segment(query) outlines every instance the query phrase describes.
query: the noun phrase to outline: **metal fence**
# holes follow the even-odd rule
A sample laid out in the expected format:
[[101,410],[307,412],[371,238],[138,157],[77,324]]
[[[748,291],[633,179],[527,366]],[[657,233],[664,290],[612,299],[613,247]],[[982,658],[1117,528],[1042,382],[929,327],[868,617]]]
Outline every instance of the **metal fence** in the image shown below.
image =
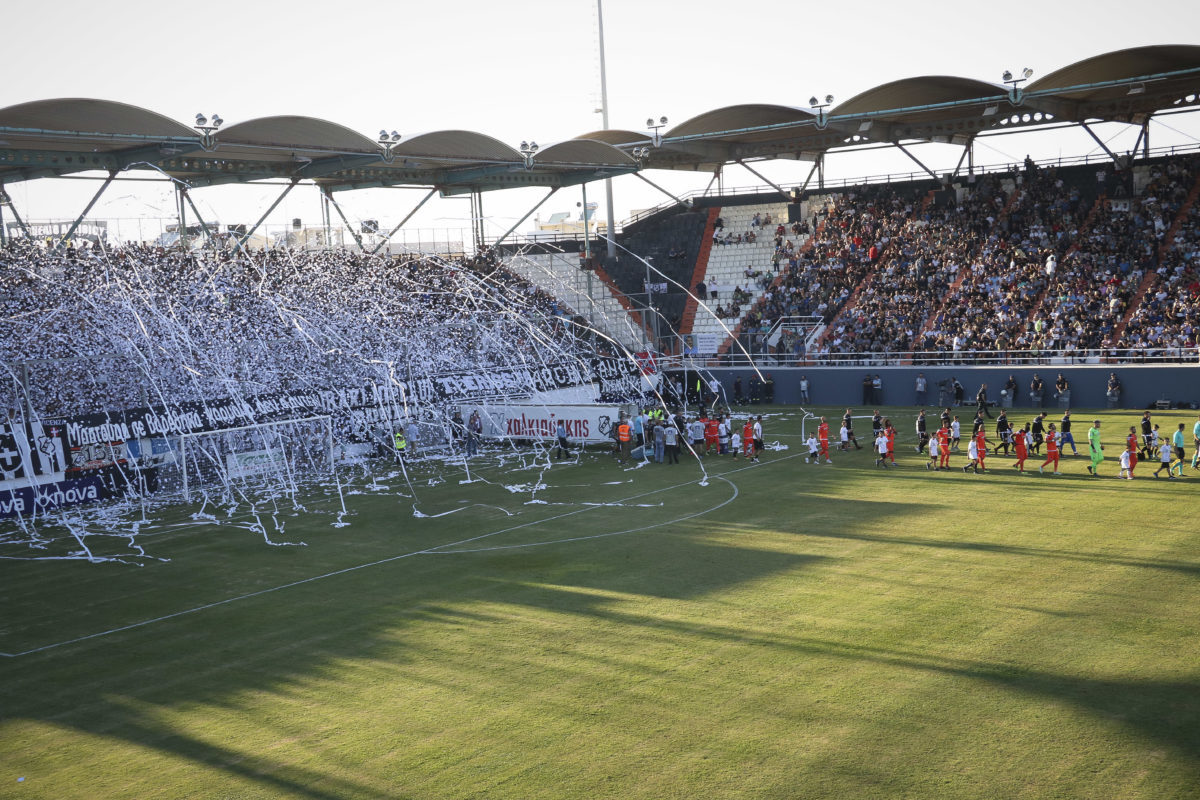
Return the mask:
[[1200,346],[1156,348],[1122,349],[1014,351],[978,350],[946,351],[890,351],[866,353],[784,352],[766,345],[760,339],[745,345],[745,351],[736,344],[726,353],[707,356],[688,355],[667,359],[667,368],[672,368],[778,366],[811,367],[955,366],[1056,366],[1117,364],[1200,364]]

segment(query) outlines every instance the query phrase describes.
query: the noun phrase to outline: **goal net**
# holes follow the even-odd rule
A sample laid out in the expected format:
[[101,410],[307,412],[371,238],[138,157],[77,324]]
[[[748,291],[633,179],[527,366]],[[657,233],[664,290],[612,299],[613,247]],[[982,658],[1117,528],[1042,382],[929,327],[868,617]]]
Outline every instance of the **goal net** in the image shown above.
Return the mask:
[[179,492],[188,503],[198,494],[215,492],[227,496],[264,491],[274,494],[293,495],[302,481],[317,475],[329,473],[333,467],[333,437],[330,416],[321,416],[262,423],[210,432],[182,434],[169,440],[171,452],[158,471],[158,491]]

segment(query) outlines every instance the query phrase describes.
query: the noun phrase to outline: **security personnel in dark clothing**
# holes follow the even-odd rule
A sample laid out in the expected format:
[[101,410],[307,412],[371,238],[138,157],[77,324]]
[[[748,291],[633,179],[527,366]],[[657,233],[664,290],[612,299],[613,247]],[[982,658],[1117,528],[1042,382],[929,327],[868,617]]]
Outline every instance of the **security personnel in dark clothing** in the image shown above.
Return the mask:
[[989,409],[988,411],[987,388],[987,383],[982,383],[977,393],[976,399],[977,403],[977,415],[981,412],[987,416],[987,418],[992,418]]

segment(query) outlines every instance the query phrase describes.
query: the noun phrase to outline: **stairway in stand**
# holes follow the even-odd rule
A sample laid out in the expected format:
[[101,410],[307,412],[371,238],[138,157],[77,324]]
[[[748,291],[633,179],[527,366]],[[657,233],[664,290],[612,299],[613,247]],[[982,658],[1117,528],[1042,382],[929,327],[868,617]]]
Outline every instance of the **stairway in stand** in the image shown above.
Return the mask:
[[[733,344],[743,332],[743,324],[740,320],[732,330],[732,334],[726,338],[718,350],[718,355],[724,355],[729,352]],[[811,251],[819,234],[823,233],[828,220],[827,218],[819,223],[811,235],[799,248],[799,254],[805,254]],[[786,280],[782,269],[779,274],[771,284],[771,291],[775,291]],[[751,310],[760,308],[766,304],[765,294]],[[749,310],[743,317],[748,316]]]
[[636,309],[612,278],[598,263],[595,268],[595,273],[597,277],[609,290],[612,295],[629,315],[636,319],[639,327],[644,334],[646,341],[652,341],[652,334],[642,311]]
[[703,278],[706,273],[709,259],[713,246],[713,238],[715,230],[715,222],[719,218],[721,208],[712,206],[708,211],[704,232],[690,284],[686,287],[689,293],[685,306],[678,333],[682,336],[692,332],[698,308],[698,301],[694,294],[694,288]]
[[[1191,189],[1164,238],[1162,243],[1158,249],[1158,257],[1160,262],[1172,245],[1180,227],[1187,218],[1200,193],[1200,173],[1198,173]],[[1149,269],[1142,280],[1123,317],[1114,330],[1111,340],[1115,344],[1120,342],[1130,321],[1141,304],[1151,285],[1157,273]]]

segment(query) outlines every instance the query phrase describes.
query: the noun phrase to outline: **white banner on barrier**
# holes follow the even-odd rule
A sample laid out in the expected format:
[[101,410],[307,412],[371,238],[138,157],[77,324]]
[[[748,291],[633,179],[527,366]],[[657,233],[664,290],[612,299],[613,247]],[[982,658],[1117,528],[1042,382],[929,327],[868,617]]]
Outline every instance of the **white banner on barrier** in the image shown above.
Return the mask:
[[632,412],[632,406],[604,405],[553,405],[507,404],[505,405],[468,406],[463,409],[464,419],[469,419],[472,412],[478,413],[482,424],[482,437],[487,438],[505,438],[555,440],[558,422],[563,421],[568,440],[574,443],[592,443],[610,441],[622,411]]

